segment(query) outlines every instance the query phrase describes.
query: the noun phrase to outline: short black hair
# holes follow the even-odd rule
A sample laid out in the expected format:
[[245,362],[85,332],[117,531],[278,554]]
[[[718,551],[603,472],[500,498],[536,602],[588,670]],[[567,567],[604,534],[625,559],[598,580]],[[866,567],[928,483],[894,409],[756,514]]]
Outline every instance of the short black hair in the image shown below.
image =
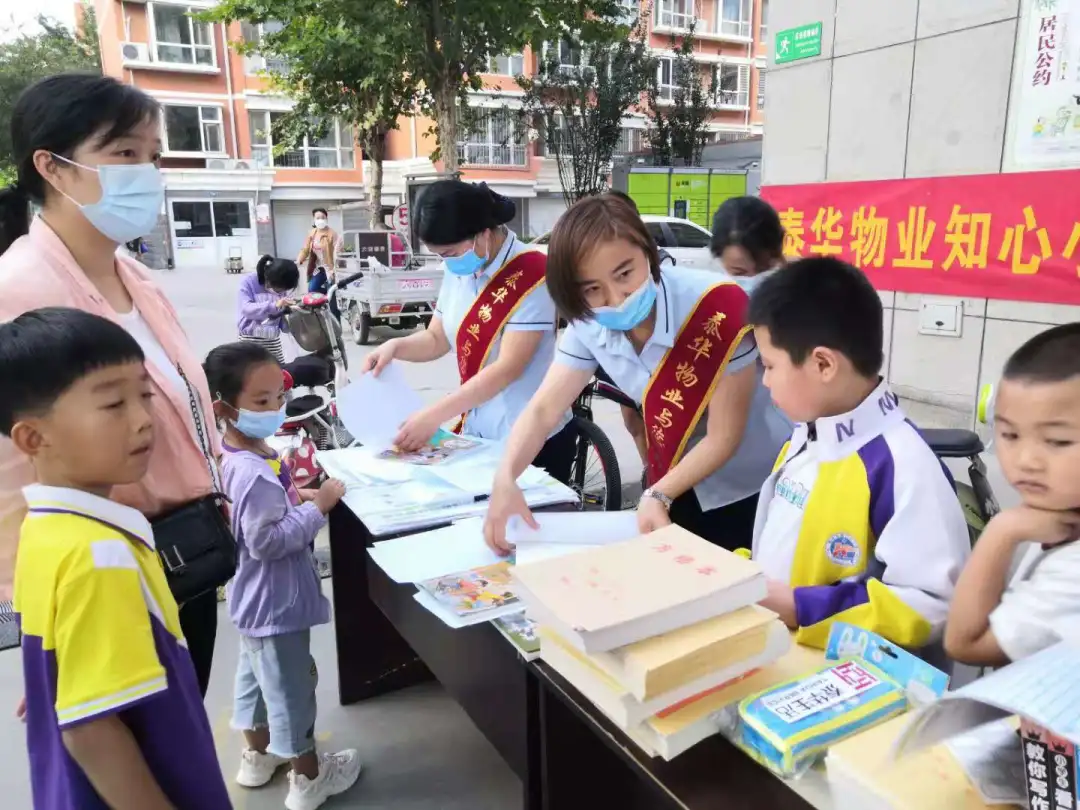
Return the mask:
[[1053,327],[1031,338],[1012,354],[1004,367],[1003,378],[1009,380],[1021,380],[1040,383],[1061,382],[1080,376],[1080,323],[1071,323]]
[[815,257],[798,260],[767,277],[752,293],[747,317],[752,324],[769,329],[770,342],[788,353],[796,365],[801,365],[816,347],[825,347],[844,354],[860,374],[868,378],[877,377],[883,364],[883,318],[881,298],[863,273],[852,265],[833,258]]
[[428,245],[443,246],[453,245],[470,239],[485,231],[504,225],[514,219],[517,210],[516,205],[512,200],[493,191],[484,183],[475,184],[449,179],[433,182],[420,192],[416,205],[417,232],[420,240]]
[[742,248],[750,254],[760,270],[766,270],[782,257],[784,231],[778,214],[770,204],[759,197],[743,196],[728,199],[721,204],[714,215],[712,231],[711,253],[719,259],[727,248],[733,246]]
[[0,433],[9,437],[14,425],[25,417],[46,413],[62,395],[86,375],[101,369],[145,360],[144,354],[138,343],[124,328],[109,320],[77,309],[51,307],[29,311],[6,323],[0,324],[0,378],[3,382],[3,393],[0,397]]
[[248,373],[255,367],[269,363],[279,365],[277,360],[269,350],[258,343],[243,341],[239,341],[219,346],[211,351],[204,362],[203,366],[212,396],[234,407],[243,389]]
[[106,145],[128,135],[138,127],[160,115],[160,105],[156,100],[137,87],[100,74],[78,73],[61,73],[41,79],[23,90],[14,104],[10,119],[10,158],[17,174],[17,183],[0,190],[0,254],[16,239],[26,233],[29,225],[29,202],[43,203],[48,186],[34,165],[34,154],[41,149],[69,159],[80,145],[94,139],[100,145]]
[[269,284],[271,288],[278,290],[293,290],[298,286],[300,276],[297,264],[291,259],[278,258],[268,255],[263,255],[256,265],[256,274],[259,284],[265,287]]
[[317,207],[312,210],[312,215],[319,213],[321,213],[328,218],[328,212],[326,208],[321,207]]

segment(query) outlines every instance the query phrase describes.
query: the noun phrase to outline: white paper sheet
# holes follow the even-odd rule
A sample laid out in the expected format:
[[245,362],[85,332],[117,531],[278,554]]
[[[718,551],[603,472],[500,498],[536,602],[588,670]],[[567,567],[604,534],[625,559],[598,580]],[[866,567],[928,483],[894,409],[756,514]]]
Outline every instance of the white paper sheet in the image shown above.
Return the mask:
[[985,803],[991,805],[1025,806],[1027,798],[1022,743],[1014,725],[1008,721],[1001,721],[970,731],[945,743]]
[[376,543],[369,550],[370,557],[397,583],[415,583],[504,561],[484,544],[482,530],[483,522],[481,518],[471,518],[443,528]]
[[461,628],[489,622],[494,619],[525,611],[525,606],[520,602],[466,616],[460,616],[454,613],[425,591],[420,590],[414,596],[417,602],[453,629]]
[[316,460],[329,475],[349,483],[354,480],[364,483],[399,484],[417,479],[416,470],[413,466],[375,458],[375,451],[367,447],[352,447],[346,449],[322,451],[317,453]]
[[541,527],[535,530],[515,518],[507,527],[507,540],[514,545],[538,543],[605,545],[632,539],[640,535],[635,511],[621,511],[617,512],[579,512],[549,513],[533,515]]
[[[498,456],[490,452],[485,452],[479,455],[474,455],[462,460],[427,468],[425,472],[476,496],[489,496],[492,491],[500,460]],[[531,465],[518,479],[518,484],[523,490],[544,484],[549,478],[548,473]]]
[[898,739],[893,750],[896,755],[912,752],[949,739],[979,726],[1015,715],[1023,716],[1076,744],[1080,744],[1080,680],[1075,676],[1080,669],[1080,649],[1066,643],[1060,643],[978,679],[954,692],[947,693],[937,702],[919,711]]
[[514,556],[516,565],[527,565],[539,561],[581,552],[587,550],[600,547],[594,544],[546,543],[537,543],[533,542],[516,545]]
[[366,447],[378,451],[386,450],[391,446],[403,421],[423,408],[422,400],[406,381],[403,372],[397,364],[392,362],[376,377],[369,373],[356,376],[351,383],[340,390],[337,395],[337,409],[340,418],[351,435]]

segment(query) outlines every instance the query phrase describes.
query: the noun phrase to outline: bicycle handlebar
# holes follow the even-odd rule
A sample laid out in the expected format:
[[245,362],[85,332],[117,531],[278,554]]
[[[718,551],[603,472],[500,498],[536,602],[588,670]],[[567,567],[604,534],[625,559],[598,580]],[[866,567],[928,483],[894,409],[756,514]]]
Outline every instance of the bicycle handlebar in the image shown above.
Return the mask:
[[342,279],[335,282],[334,286],[339,289],[343,288],[364,276],[364,272],[360,271],[345,277]]

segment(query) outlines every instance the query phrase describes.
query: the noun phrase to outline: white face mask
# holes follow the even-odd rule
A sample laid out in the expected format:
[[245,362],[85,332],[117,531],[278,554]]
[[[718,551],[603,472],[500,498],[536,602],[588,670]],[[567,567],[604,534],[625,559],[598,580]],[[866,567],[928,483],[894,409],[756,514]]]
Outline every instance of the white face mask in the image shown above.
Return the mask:
[[327,226],[327,220],[322,218],[316,218],[314,221],[314,227],[317,229],[325,229]]
[[61,194],[77,206],[89,222],[103,235],[120,244],[149,234],[157,222],[164,198],[164,186],[157,166],[152,163],[87,166],[54,153],[54,157],[67,163],[98,174],[101,188],[101,197],[97,202],[85,204],[78,202],[61,190]]

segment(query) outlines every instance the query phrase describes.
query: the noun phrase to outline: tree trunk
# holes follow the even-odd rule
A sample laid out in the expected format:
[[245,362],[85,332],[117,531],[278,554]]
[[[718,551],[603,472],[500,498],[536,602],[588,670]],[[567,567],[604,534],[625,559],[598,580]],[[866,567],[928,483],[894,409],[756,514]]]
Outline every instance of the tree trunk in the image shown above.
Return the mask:
[[458,99],[451,82],[447,82],[447,89],[443,89],[435,94],[436,119],[440,155],[445,172],[458,172],[460,168],[460,163],[458,151],[459,133],[459,120]]
[[371,175],[368,185],[370,190],[371,208],[370,227],[375,230],[381,229],[384,223],[382,215],[382,194],[384,173],[385,147],[385,140],[384,133],[380,130],[376,130],[368,139],[365,149],[370,159],[371,167]]

